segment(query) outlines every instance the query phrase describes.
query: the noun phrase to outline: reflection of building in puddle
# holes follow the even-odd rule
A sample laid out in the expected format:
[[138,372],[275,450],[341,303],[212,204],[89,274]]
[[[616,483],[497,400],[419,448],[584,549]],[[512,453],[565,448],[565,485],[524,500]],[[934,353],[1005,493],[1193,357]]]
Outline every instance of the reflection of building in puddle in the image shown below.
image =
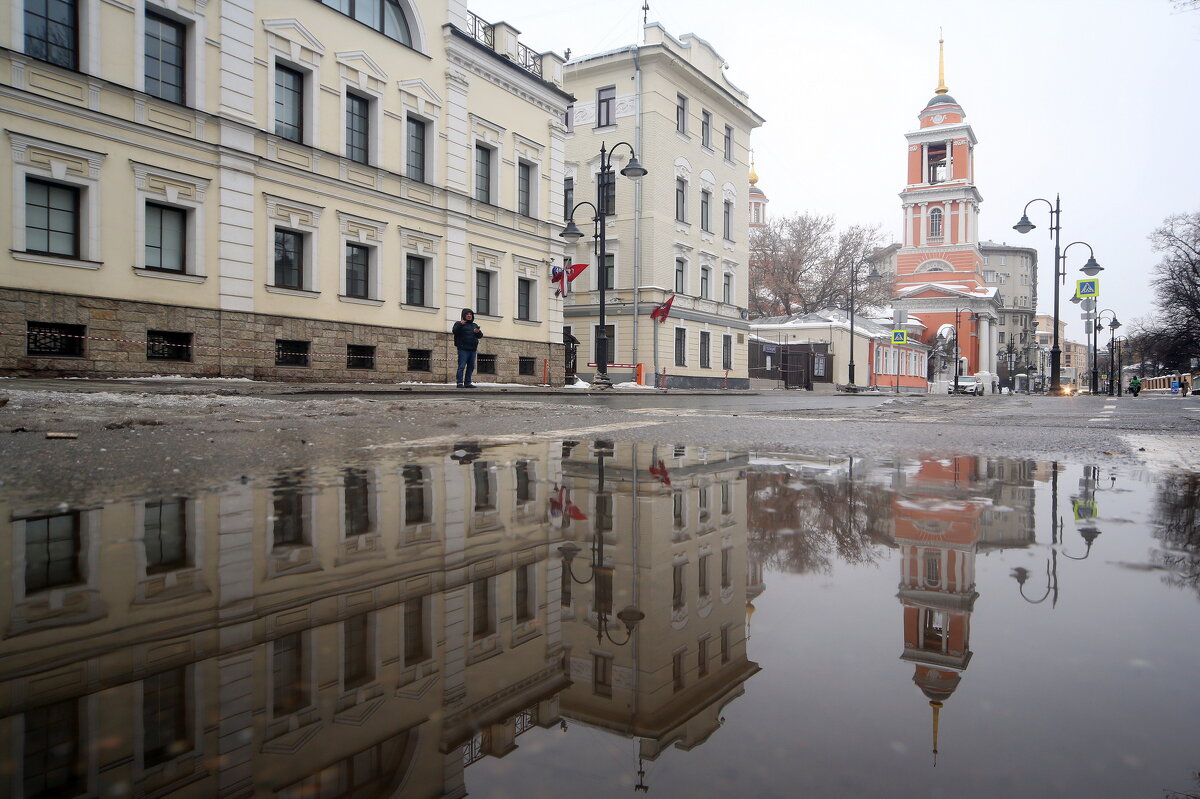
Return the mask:
[[[562,514],[570,567],[563,572],[561,591],[564,642],[573,685],[562,695],[562,711],[567,718],[640,740],[639,757],[654,759],[670,744],[686,750],[702,744],[721,724],[721,709],[744,692],[744,682],[759,669],[746,652],[746,606],[748,598],[746,547],[746,457],[692,447],[665,448],[598,442],[593,446],[577,448],[562,464],[568,503],[580,512]],[[644,616],[632,635],[613,617],[615,609],[633,606]]]
[[970,625],[976,599],[975,560],[978,553],[989,549],[1027,546],[1034,541],[1032,477],[1033,463],[991,460],[962,456],[913,464],[897,464],[892,476],[896,494],[892,504],[893,540],[900,551],[902,572],[898,596],[903,608],[904,651],[900,659],[914,663],[913,680],[929,700],[933,713],[933,754],[937,754],[939,713],[945,701],[953,694],[971,660]]
[[3,766],[11,795],[278,794],[282,796],[369,795],[465,795],[465,767],[477,757],[508,753],[522,731],[559,722],[558,697],[568,682],[561,665],[559,529],[546,524],[551,487],[560,481],[560,447],[556,444],[488,449],[462,447],[452,456],[403,460],[337,469],[283,472],[263,484],[238,484],[213,494],[162,497],[40,512],[2,505],[13,544],[4,551],[11,586],[0,598],[5,637],[0,646],[0,746],[12,759]]
[[[745,566],[745,459],[682,452],[638,466],[638,453],[580,446],[564,479],[562,464],[573,446],[556,443],[488,448],[464,443],[445,456],[404,458],[326,469],[293,470],[212,492],[38,511],[0,502],[13,542],[0,556],[12,588],[0,594],[0,743],[6,791],[14,795],[226,794],[460,796],[466,793],[466,768],[481,757],[509,754],[523,732],[560,723],[560,700],[571,705],[571,717],[640,738],[649,758],[671,742],[694,747],[715,730],[720,711],[758,667],[747,661],[744,642]],[[580,541],[590,554],[574,561],[577,576],[589,571],[593,531],[605,547],[591,600],[564,575],[559,546]],[[596,645],[614,602],[639,605],[646,612],[629,647],[609,646],[626,635],[621,621]],[[597,483],[598,452],[613,453],[603,489]]]

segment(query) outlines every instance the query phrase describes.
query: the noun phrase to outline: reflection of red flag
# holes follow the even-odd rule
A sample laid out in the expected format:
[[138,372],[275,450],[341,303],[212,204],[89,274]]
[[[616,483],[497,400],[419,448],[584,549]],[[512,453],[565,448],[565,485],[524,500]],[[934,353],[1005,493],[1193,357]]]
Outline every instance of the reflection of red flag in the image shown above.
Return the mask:
[[671,309],[675,295],[673,295],[664,302],[655,307],[650,314],[650,319],[659,321],[661,323],[666,321]]
[[568,501],[567,504],[567,512],[572,520],[579,521],[584,521],[588,518],[579,507],[572,502]]
[[653,465],[649,468],[649,473],[656,478],[663,484],[667,486],[671,486],[671,483],[668,471],[662,460],[660,459],[657,464],[657,466]]

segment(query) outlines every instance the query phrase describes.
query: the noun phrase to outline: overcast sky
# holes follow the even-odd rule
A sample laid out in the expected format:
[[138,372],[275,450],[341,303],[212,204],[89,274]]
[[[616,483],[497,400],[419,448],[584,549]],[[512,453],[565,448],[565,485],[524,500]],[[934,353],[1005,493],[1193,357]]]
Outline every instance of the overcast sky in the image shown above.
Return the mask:
[[[775,216],[805,211],[835,214],[840,224],[881,224],[890,240],[898,240],[906,147],[904,133],[918,127],[917,115],[937,88],[937,29],[944,28],[947,84],[977,135],[976,180],[982,196],[980,238],[1039,249],[1039,312],[1052,313],[1052,249],[1046,205],[1034,204],[1029,216],[1039,229],[1023,236],[1011,230],[1028,200],[1062,194],[1063,242],[1087,241],[1101,264],[1101,308],[1112,309],[1123,323],[1152,312],[1153,298],[1147,283],[1157,259],[1146,237],[1169,214],[1200,210],[1200,11],[1181,12],[1171,0],[972,0],[936,5],[881,0],[736,3],[701,0],[650,0],[649,20],[660,22],[674,35],[693,33],[709,41],[729,63],[728,78],[749,94],[750,105],[767,120],[751,137],[760,181]],[[490,22],[506,21],[522,31],[522,41],[537,51],[571,49],[573,58],[633,43],[641,37],[641,0],[469,0],[469,9]],[[1069,251],[1061,307],[1070,338],[1083,341],[1077,306],[1068,303],[1088,250],[1079,245]]]

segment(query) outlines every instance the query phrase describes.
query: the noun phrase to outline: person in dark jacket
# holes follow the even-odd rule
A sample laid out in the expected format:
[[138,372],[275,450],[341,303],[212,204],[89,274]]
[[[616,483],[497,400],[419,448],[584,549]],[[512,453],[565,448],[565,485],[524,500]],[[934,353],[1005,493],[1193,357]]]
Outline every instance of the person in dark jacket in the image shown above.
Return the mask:
[[454,339],[454,343],[458,353],[458,363],[456,375],[456,383],[459,388],[475,388],[471,381],[475,367],[478,339],[482,338],[483,334],[480,328],[474,321],[474,313],[470,308],[464,308],[461,313],[460,320],[454,324],[452,331]]

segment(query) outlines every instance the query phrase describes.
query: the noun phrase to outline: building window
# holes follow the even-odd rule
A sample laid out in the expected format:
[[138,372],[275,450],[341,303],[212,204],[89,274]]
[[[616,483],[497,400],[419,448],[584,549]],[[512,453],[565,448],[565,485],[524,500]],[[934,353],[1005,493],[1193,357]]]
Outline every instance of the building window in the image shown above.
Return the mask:
[[307,367],[309,363],[309,354],[310,342],[306,341],[276,339],[275,365],[280,366],[302,366]]
[[25,594],[29,595],[62,586],[74,585],[82,581],[79,558],[81,547],[81,519],[78,510],[66,513],[25,519]]
[[182,273],[186,271],[187,210],[165,206],[154,203],[147,203],[145,211],[145,268]]
[[521,320],[532,320],[533,280],[525,278],[519,278],[517,282],[517,318]]
[[726,125],[724,129],[724,157],[726,161],[734,162],[734,131],[732,126]]
[[729,371],[733,368],[732,345],[732,336],[725,334],[722,338],[722,369]]
[[711,148],[712,114],[705,109],[702,113],[702,145],[706,148]]
[[302,142],[304,135],[304,86],[305,76],[303,72],[277,64],[275,68],[275,134],[285,139],[296,142]]
[[180,332],[148,330],[146,356],[148,360],[175,361],[190,362],[192,358],[192,342],[193,334],[189,332]]
[[[606,347],[607,351],[606,358],[606,363],[611,364],[615,362],[615,325],[605,325],[604,330],[606,338]],[[594,331],[595,340],[599,340],[600,326],[596,324]]]
[[602,127],[615,125],[615,85],[598,89],[597,94],[597,118],[596,127]]
[[701,229],[707,232],[711,232],[711,192],[705,190],[701,190],[700,217],[700,223]]
[[932,238],[939,238],[943,236],[943,211],[939,208],[935,208],[930,211],[929,218],[929,236]]
[[[708,564],[710,556],[706,554],[699,557],[698,566],[698,597],[709,597],[709,569]],[[707,497],[702,488],[701,497]]]
[[346,296],[363,299],[368,298],[370,294],[370,270],[371,248],[363,245],[347,243],[346,248]]
[[404,666],[409,667],[414,666],[430,658],[430,648],[427,640],[425,619],[426,615],[425,610],[425,597],[416,597],[405,601],[404,606]]
[[687,134],[688,99],[680,93],[677,97],[676,122],[677,126],[677,132],[683,134]]
[[375,346],[369,345],[361,345],[347,344],[346,369],[371,370],[375,368]]
[[685,649],[674,653],[672,668],[673,691],[678,692],[683,690],[685,685],[684,668],[684,660],[686,653]]
[[405,297],[406,304],[416,306],[426,306],[427,261],[419,256],[407,255],[406,260]]
[[47,182],[34,178],[26,177],[26,251],[35,253],[80,258],[80,188]]
[[593,664],[593,690],[596,695],[608,697],[612,696],[612,657],[607,655],[595,654]]
[[77,325],[37,322],[27,322],[27,356],[84,357],[84,343],[86,335],[86,326]]
[[[721,554],[721,587],[724,589],[730,588],[732,583],[731,548],[723,548]],[[729,484],[722,484],[722,514],[728,515],[730,512]]]
[[729,273],[725,273],[723,276],[723,290],[722,297],[724,303],[731,304],[733,303],[733,275]]
[[[682,609],[686,603],[685,574],[685,564],[680,563],[673,566],[673,589],[672,608],[677,611]],[[683,495],[676,493],[677,497]]]
[[563,220],[571,218],[573,207],[574,209],[574,179],[570,177],[564,178],[563,191],[564,200],[563,211]]
[[86,789],[86,763],[80,748],[80,725],[78,700],[72,699],[52,705],[32,708],[24,713],[23,797],[73,796],[83,794]]
[[533,184],[533,166],[525,162],[519,162],[517,172],[518,194],[517,211],[524,216],[531,216],[531,195]]
[[927,183],[933,184],[944,182],[946,178],[947,160],[947,148],[945,142],[926,145]]
[[686,261],[680,257],[675,260],[675,293],[680,294],[686,293]]
[[407,122],[406,176],[411,179],[424,182],[426,178],[426,139],[427,125],[424,121],[408,117]]
[[700,359],[700,368],[711,368],[710,351],[710,333],[707,331],[701,331],[699,335]]
[[732,223],[733,203],[730,201],[724,201],[723,206],[723,236],[725,240],[732,241]]
[[515,594],[514,601],[515,621],[519,624],[527,623],[533,619],[535,614],[534,607],[534,595],[532,583],[532,565],[518,567],[515,573]]
[[681,222],[686,222],[686,204],[687,182],[681,178],[676,178],[675,201],[675,220]]
[[372,532],[375,527],[372,517],[370,497],[371,497],[371,488],[369,476],[365,470],[346,467],[343,471],[344,516],[344,528],[346,537],[360,536]]
[[683,494],[677,491],[673,493],[672,497],[673,509],[673,526],[677,529],[683,529],[686,524],[684,500]]
[[374,678],[370,641],[370,615],[365,613],[347,619],[343,624],[343,687],[348,690],[362,686]]
[[73,70],[78,69],[78,10],[76,0],[26,0],[24,15],[24,52],[31,57]]
[[686,352],[687,346],[687,332],[685,328],[676,328],[675,333],[675,366],[687,366]]
[[142,538],[146,556],[146,571],[147,575],[184,569],[191,565],[187,550],[187,505],[183,499],[165,499],[145,504],[142,529]]
[[407,350],[407,371],[414,372],[431,372],[432,350],[426,349],[415,349],[411,348]]
[[274,286],[284,288],[303,289],[304,234],[299,232],[276,227],[274,234]]
[[271,504],[273,512],[272,529],[272,544],[274,548],[307,546],[309,542],[308,518],[304,505],[304,494],[296,475],[281,475],[272,486]]
[[183,667],[173,669],[148,677],[142,681],[142,708],[144,765],[149,768],[167,762],[192,749],[192,742],[188,730],[186,690],[187,686],[186,671]]
[[700,296],[705,299],[710,298],[711,290],[711,273],[712,271],[710,267],[705,266],[701,268],[700,281]]
[[322,0],[323,4],[355,19],[360,22],[409,47],[414,47],[409,22],[397,0]]
[[493,150],[486,146],[477,144],[475,150],[475,199],[480,202],[492,203],[491,183]]
[[497,375],[497,358],[495,354],[477,353],[476,374]]
[[144,85],[146,94],[171,102],[183,104],[186,100],[185,82],[186,78],[186,26],[157,14],[146,12],[145,19]]
[[535,499],[535,489],[533,464],[528,461],[522,460],[515,463],[514,470],[516,485],[516,497],[518,504],[525,504]]
[[572,103],[567,106],[563,116],[563,123],[568,133],[573,132],[574,128],[575,105]]
[[475,308],[477,315],[493,316],[493,273],[486,270],[476,270],[475,291]]
[[532,376],[536,375],[536,358],[531,356],[518,356],[518,374],[525,376]]
[[699,677],[705,677],[708,673],[708,646],[709,640],[707,637],[699,640],[698,643],[697,664]]
[[730,662],[730,644],[729,627],[724,625],[721,629],[720,646],[722,663],[726,663]]
[[488,577],[472,582],[472,634],[474,640],[482,639],[494,633],[491,609],[491,581]]
[[613,290],[615,287],[615,254],[611,253],[606,253],[604,260],[604,268],[601,274],[605,290]]
[[368,165],[370,153],[370,124],[371,100],[363,96],[348,91],[346,98],[346,157],[355,162]]

